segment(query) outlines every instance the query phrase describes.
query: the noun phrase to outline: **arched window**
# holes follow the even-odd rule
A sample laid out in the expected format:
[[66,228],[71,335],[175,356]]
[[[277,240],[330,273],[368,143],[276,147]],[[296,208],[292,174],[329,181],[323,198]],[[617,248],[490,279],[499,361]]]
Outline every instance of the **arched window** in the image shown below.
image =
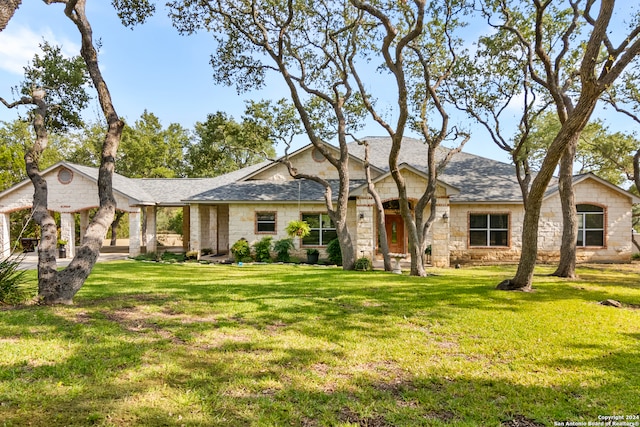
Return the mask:
[[578,231],[577,246],[580,247],[593,246],[600,247],[604,246],[604,208],[598,206],[587,204],[577,204],[578,226]]

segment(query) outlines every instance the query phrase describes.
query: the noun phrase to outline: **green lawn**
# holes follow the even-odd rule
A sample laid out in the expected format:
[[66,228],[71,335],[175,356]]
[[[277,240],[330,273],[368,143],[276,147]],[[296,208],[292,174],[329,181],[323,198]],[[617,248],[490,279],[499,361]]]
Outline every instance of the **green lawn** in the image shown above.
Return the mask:
[[[571,281],[548,277],[549,267],[537,270],[534,293],[512,293],[493,290],[497,283],[515,273],[510,266],[435,270],[436,275],[421,279],[378,272],[344,272],[336,268],[274,265],[242,265],[159,264],[123,261],[99,264],[71,307],[30,307],[0,311],[0,426],[131,426],[420,426],[500,426],[557,425],[561,422],[598,422],[600,416],[632,416],[640,413],[640,309],[640,265],[579,269],[580,279]],[[605,307],[597,303],[610,297],[629,305],[624,308]]]

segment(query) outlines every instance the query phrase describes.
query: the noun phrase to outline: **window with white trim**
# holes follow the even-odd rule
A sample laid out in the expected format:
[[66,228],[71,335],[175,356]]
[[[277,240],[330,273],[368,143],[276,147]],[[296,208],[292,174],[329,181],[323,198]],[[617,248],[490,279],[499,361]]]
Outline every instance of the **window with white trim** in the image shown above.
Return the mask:
[[256,212],[256,232],[261,233],[276,234],[276,212]]
[[337,237],[336,229],[328,214],[316,213],[302,213],[302,220],[308,223],[310,227],[310,234],[302,239],[302,246],[326,246],[329,242]]
[[469,214],[469,245],[472,247],[505,247],[509,246],[509,214],[502,213],[498,214]]
[[604,208],[598,206],[587,204],[579,204],[575,207],[577,208],[578,224],[578,230],[577,247],[585,247],[589,246],[600,247],[604,246]]

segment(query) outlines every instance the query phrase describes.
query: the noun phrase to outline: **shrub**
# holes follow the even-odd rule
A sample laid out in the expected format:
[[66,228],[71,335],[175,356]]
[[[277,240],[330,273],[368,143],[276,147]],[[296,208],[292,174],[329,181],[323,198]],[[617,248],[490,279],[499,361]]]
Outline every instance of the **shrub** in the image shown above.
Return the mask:
[[357,259],[354,265],[354,269],[356,270],[367,271],[371,270],[372,266],[371,260],[369,258],[365,257],[360,257],[362,258]]
[[243,238],[234,243],[230,250],[233,255],[236,262],[245,262],[245,260],[250,257],[250,248],[249,244],[247,240]]
[[640,253],[634,253],[632,256],[632,260],[640,260]]
[[213,253],[213,249],[211,248],[203,248],[201,251],[202,255],[209,255]]
[[270,252],[272,244],[272,236],[263,237],[260,241],[254,243],[253,247],[255,255],[255,260],[258,262],[271,262],[271,256]]
[[288,250],[294,249],[293,238],[285,238],[274,242],[273,248],[276,253],[276,258],[278,262],[290,262],[291,258]]
[[27,271],[18,269],[22,262],[22,256],[10,256],[0,262],[0,304],[6,304],[13,305],[22,303],[26,301],[28,293],[24,286],[28,281],[25,275]]
[[342,258],[340,244],[337,238],[329,242],[326,249],[327,251],[329,261],[334,264],[338,265],[342,265]]
[[197,260],[198,256],[198,251],[188,251],[187,253],[186,251],[185,258],[187,260]]

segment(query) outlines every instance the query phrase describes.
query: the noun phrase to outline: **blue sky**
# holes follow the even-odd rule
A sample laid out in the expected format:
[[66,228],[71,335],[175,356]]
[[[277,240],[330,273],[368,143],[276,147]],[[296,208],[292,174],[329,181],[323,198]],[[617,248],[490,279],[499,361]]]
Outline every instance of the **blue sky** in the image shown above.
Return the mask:
[[[268,88],[262,91],[238,95],[233,87],[215,86],[209,61],[213,46],[212,38],[204,33],[186,37],[178,34],[161,10],[148,22],[131,30],[122,26],[109,1],[89,1],[87,7],[87,13],[94,31],[94,40],[101,40],[100,63],[119,115],[132,123],[146,109],[159,117],[163,124],[179,123],[190,130],[196,121],[204,121],[209,113],[223,111],[237,119],[242,115],[246,99],[278,99],[287,95],[286,88],[276,76],[269,80]],[[40,1],[25,1],[4,31],[0,32],[0,95],[7,99],[11,98],[10,88],[22,80],[23,68],[38,50],[38,45],[44,39],[53,44],[62,46],[63,52],[70,55],[79,53],[79,32],[64,15],[62,4],[47,5]],[[488,139],[484,130],[465,121],[472,132],[472,137],[464,151],[508,162],[507,156]],[[371,135],[383,135],[382,129],[372,124],[359,133],[360,137]],[[0,121],[9,121],[17,117],[15,112],[0,106]],[[616,117],[612,125],[626,128],[631,126],[622,118]],[[86,114],[90,120],[99,116],[99,109],[95,106]]]

